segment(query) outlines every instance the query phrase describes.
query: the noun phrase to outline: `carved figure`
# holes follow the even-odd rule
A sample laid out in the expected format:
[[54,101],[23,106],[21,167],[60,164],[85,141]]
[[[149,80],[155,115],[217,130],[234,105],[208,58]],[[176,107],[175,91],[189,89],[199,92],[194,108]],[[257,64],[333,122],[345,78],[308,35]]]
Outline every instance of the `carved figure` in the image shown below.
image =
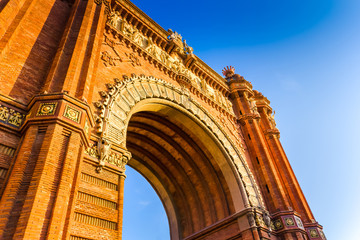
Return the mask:
[[182,36],[178,33],[176,31],[172,31],[172,29],[168,29],[169,34],[168,39],[171,41],[177,39],[182,40]]
[[143,37],[140,32],[136,29],[135,29],[132,36],[133,41],[141,46],[143,46]]
[[275,110],[274,109],[273,113],[268,116],[269,121],[271,126],[271,128],[276,128],[275,114]]
[[211,86],[207,84],[206,86],[207,92],[210,97],[214,99],[215,97],[215,91]]
[[271,220],[269,214],[270,213],[264,212],[263,215],[264,222],[267,227],[270,228],[271,226]]
[[133,34],[134,34],[134,30],[133,28],[128,22],[124,21],[123,22],[123,31],[124,33],[127,37],[132,38]]
[[253,114],[256,114],[257,113],[257,109],[256,102],[253,98],[251,101],[250,99],[250,109]]
[[20,126],[22,122],[23,115],[18,112],[16,112],[13,110],[11,111],[13,111],[11,116],[10,117],[8,121],[9,123],[14,125],[16,126]]
[[98,173],[102,171],[102,169],[105,165],[105,163],[108,159],[110,153],[111,145],[108,140],[107,140],[103,138],[99,140],[98,145],[99,163],[98,168],[97,166],[96,170]]
[[147,48],[146,46],[146,51],[151,54],[156,55],[156,47],[154,43],[150,37],[148,40]]
[[183,41],[184,52],[187,54],[193,54],[193,48],[191,47],[187,44],[185,38]]
[[247,214],[247,215],[250,227],[254,227],[255,226],[255,222],[254,213],[250,212]]
[[117,11],[113,12],[112,11],[109,17],[109,24],[114,27],[118,29],[120,28],[118,27],[120,20],[121,22],[120,13]]
[[9,109],[6,107],[0,105],[0,120],[5,121],[6,121],[9,115]]

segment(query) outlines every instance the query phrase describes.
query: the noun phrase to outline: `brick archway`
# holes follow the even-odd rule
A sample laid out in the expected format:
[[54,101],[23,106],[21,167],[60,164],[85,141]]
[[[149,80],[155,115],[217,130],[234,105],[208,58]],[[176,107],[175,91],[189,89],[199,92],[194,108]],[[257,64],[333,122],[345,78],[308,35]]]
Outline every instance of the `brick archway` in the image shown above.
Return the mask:
[[240,213],[245,216],[249,209],[254,208],[264,209],[261,196],[251,173],[241,154],[236,148],[221,127],[201,105],[191,98],[187,92],[164,81],[151,77],[133,75],[131,78],[126,77],[122,80],[116,79],[114,84],[108,84],[109,91],[101,93],[103,101],[96,104],[100,110],[97,120],[98,131],[102,138],[106,138],[118,145],[124,147],[132,153],[133,157],[129,164],[143,174],[152,184],[163,202],[169,218],[172,239],[181,239],[196,233],[203,234],[204,228],[221,223],[224,219]]

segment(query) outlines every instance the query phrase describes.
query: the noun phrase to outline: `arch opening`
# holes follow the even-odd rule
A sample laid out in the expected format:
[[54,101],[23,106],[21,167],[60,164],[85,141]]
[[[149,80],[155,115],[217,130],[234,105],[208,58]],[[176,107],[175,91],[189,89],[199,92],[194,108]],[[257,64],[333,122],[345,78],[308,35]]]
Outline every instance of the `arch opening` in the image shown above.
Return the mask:
[[236,212],[245,208],[237,180],[223,150],[213,138],[209,130],[205,129],[193,118],[169,103],[160,101],[144,100],[134,108],[127,128],[126,147],[134,156],[128,164],[142,174],[151,184],[159,196],[165,208],[169,222],[171,239],[183,239],[227,217]]
[[127,167],[126,173],[127,177],[125,182],[124,191],[124,215],[122,233],[122,239],[137,239],[158,240],[160,239],[165,240],[170,239],[170,233],[168,219],[163,205],[157,193],[148,181],[138,172],[131,167]]

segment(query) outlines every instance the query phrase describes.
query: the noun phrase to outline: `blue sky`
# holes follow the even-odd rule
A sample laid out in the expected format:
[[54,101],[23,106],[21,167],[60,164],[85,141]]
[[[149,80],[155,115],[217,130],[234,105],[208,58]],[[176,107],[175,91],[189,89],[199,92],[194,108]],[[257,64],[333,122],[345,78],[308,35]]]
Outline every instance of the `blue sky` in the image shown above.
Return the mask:
[[[360,0],[294,0],[290,1],[274,0],[248,0],[198,1],[132,0],[135,4],[164,28],[170,28],[180,33],[194,49],[194,53],[220,74],[222,68],[228,65],[234,66],[237,73],[241,74],[271,101],[271,105],[276,111],[275,119],[281,134],[281,141],[309,204],[318,222],[323,225],[328,240],[347,239],[356,239],[355,231],[360,213],[359,201],[360,165],[359,151],[360,147],[360,93]],[[135,172],[128,169],[125,189],[125,197],[124,239],[145,239],[138,233],[145,232],[146,239],[168,239],[167,219],[157,196]],[[149,228],[149,232],[139,230],[143,223]],[[135,222],[137,230],[131,230]]]

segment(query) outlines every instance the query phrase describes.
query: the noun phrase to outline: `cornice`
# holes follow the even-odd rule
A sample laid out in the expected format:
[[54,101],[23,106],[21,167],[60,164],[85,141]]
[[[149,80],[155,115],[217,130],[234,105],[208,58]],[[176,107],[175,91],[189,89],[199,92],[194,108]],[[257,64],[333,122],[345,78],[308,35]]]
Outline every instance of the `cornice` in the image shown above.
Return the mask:
[[[115,2],[117,6],[113,7],[114,12],[119,10],[122,18],[124,17],[136,26],[141,25],[139,31],[143,32],[146,35],[153,38],[155,44],[164,50],[167,50],[170,46],[168,39],[169,33],[130,1],[128,0],[116,0]],[[203,77],[211,86],[220,91],[224,94],[228,96],[229,94],[229,88],[226,83],[227,81],[223,78],[214,70],[205,63],[198,57],[192,54],[195,61],[187,67],[199,77]],[[173,41],[177,45],[179,45],[177,41]],[[181,58],[185,61],[184,57]],[[122,9],[118,9],[119,6]],[[181,48],[181,46],[176,46]]]

